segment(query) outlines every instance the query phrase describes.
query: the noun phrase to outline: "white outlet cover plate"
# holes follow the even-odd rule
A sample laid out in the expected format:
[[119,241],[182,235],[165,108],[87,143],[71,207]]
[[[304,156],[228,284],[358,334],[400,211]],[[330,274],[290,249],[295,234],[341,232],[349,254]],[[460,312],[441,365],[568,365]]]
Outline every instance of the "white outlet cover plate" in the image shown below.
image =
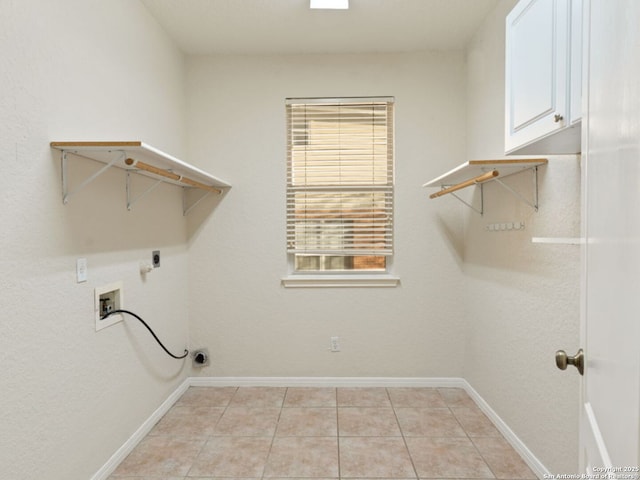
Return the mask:
[[99,287],[95,288],[94,302],[95,320],[95,329],[98,331],[120,322],[124,319],[122,314],[115,314],[111,315],[105,319],[101,321],[100,308],[100,295],[114,291],[119,291],[119,301],[116,307],[118,309],[124,309],[123,284],[122,280]]
[[87,258],[78,258],[76,262],[76,267],[77,283],[82,283],[87,281]]

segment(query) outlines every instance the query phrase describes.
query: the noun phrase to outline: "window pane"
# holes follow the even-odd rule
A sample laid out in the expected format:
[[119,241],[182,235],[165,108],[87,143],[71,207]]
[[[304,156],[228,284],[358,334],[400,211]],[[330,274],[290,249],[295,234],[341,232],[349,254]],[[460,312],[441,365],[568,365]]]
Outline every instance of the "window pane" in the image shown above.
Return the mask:
[[386,268],[386,256],[342,256],[320,255],[295,255],[295,270],[308,272],[313,271],[353,271],[357,270],[364,271],[384,271]]
[[287,251],[295,256],[296,270],[320,271],[385,270],[386,257],[393,253],[393,98],[370,99],[335,100],[305,99],[287,100]]
[[389,193],[384,191],[365,192],[361,191],[335,192],[318,192],[296,191],[289,196],[289,209],[295,223],[289,231],[290,241],[295,241],[296,249],[302,249],[309,253],[323,253],[353,251],[353,253],[386,249],[391,243],[390,234],[391,213],[388,199]]

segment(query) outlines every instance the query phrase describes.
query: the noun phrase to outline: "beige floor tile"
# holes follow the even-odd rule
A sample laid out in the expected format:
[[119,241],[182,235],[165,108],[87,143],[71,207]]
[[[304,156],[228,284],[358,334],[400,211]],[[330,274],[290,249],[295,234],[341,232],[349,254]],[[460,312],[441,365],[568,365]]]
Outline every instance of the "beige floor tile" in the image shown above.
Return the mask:
[[241,406],[248,407],[282,407],[287,388],[277,387],[240,387],[237,390],[231,401],[230,406],[237,407]]
[[285,397],[284,407],[336,407],[336,388],[298,387],[295,388],[288,388]]
[[337,388],[337,396],[338,406],[347,407],[390,407],[391,405],[386,388]]
[[264,473],[264,477],[305,478],[337,478],[339,473],[338,468],[338,444],[337,437],[275,437]]
[[502,479],[535,479],[536,477],[519,455],[503,437],[479,437],[471,439],[497,478]]
[[451,410],[464,429],[468,436],[472,437],[483,436],[481,437],[494,436],[501,436],[500,432],[495,427],[491,421],[485,416],[479,408],[464,408],[452,407]]
[[345,437],[340,439],[340,470],[341,478],[358,478],[362,479],[371,478],[416,478],[414,469],[403,439],[399,437]]
[[215,407],[225,407],[229,404],[237,389],[237,387],[191,387],[177,400],[176,405],[189,405]]
[[338,410],[338,423],[340,436],[379,436],[383,437],[392,436],[402,436],[397,422],[396,417],[392,408],[354,407],[340,407]]
[[241,436],[264,436],[271,437],[275,432],[281,410],[277,408],[243,407],[228,407],[218,422],[215,428],[214,435]]
[[225,410],[223,407],[207,407],[193,406],[188,405],[176,405],[158,422],[148,435],[168,435],[188,437],[205,437],[214,434],[216,425],[219,419]]
[[132,453],[117,468],[109,480],[259,480],[264,477],[273,480],[335,480],[340,473],[342,478],[359,480],[410,479],[469,479],[492,478],[519,480],[532,480],[536,477],[462,388],[351,388],[191,387],[176,403]]
[[188,473],[188,478],[195,477],[235,477],[258,478],[262,476],[271,445],[271,438],[263,437],[211,437],[204,446]]
[[337,435],[337,416],[335,408],[323,408],[310,407],[306,408],[286,408],[282,410],[278,424],[276,436],[320,436],[325,437]]
[[448,408],[396,408],[396,412],[402,432],[405,437],[464,437],[465,433],[453,414]]
[[193,439],[181,437],[147,436],[133,451],[118,467],[114,473],[114,476],[164,476],[168,477],[175,476],[185,476],[205,443],[206,439]]
[[469,396],[466,391],[460,388],[438,388],[439,393],[443,398],[448,407],[466,407],[473,408],[477,407],[474,401]]
[[490,469],[469,439],[465,437],[419,437],[415,438],[407,438],[406,441],[418,475],[421,479],[432,478],[446,478],[451,479],[458,478],[471,479],[494,478]]
[[408,387],[410,388],[387,388],[392,403],[394,407],[412,407],[435,408],[441,408],[447,406],[443,398],[437,388]]

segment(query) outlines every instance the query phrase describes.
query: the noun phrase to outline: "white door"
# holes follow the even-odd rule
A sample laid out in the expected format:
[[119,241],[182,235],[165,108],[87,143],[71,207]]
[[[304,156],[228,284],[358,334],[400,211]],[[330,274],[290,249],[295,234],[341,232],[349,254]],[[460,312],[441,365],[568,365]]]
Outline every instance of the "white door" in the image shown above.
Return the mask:
[[586,361],[583,388],[580,444],[582,469],[590,474],[638,475],[637,469],[640,462],[640,38],[640,0],[590,0],[585,4],[586,40],[588,68],[585,105],[587,114],[583,121],[584,195],[583,226],[586,242],[584,251],[582,333]]

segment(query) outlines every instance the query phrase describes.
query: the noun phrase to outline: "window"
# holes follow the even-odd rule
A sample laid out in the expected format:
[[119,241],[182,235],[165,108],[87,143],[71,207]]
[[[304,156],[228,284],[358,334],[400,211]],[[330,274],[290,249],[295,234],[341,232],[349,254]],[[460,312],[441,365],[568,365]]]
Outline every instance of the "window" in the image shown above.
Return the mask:
[[386,271],[388,258],[393,254],[393,98],[350,98],[346,99],[287,99],[287,252],[293,256],[294,271],[303,273],[328,272],[363,272]]

